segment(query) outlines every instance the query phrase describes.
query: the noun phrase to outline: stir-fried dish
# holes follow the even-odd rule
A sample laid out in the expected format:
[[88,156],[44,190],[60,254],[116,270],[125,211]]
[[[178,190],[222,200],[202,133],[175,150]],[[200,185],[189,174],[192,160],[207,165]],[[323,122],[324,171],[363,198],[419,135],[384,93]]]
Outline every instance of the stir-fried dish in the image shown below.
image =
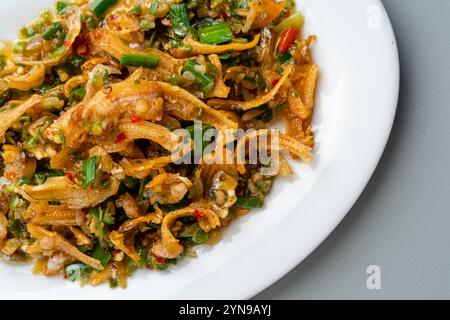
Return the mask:
[[[57,2],[54,9],[42,12],[35,20],[20,29],[18,41],[0,43],[0,255],[8,260],[34,262],[34,274],[63,275],[67,280],[96,285],[107,281],[113,287],[125,287],[128,276],[138,269],[164,270],[184,257],[196,257],[195,245],[219,242],[221,228],[253,208],[262,208],[276,176],[293,175],[287,156],[309,162],[314,142],[311,124],[318,70],[309,52],[315,36],[302,37],[303,16],[295,10],[292,0],[68,0]],[[219,133],[228,130],[253,130],[243,140],[263,136],[267,139],[275,139],[267,128],[278,119],[284,119],[285,128],[279,131],[280,158],[278,167],[270,174],[262,174],[261,169],[273,166],[270,161],[213,163],[201,160],[195,163],[177,162],[173,155],[179,141],[177,130],[184,129],[193,136],[197,122],[201,122],[201,143],[189,145],[188,156],[214,142],[215,138],[202,134],[209,129]],[[227,139],[214,151],[239,144],[237,140]],[[258,143],[260,151],[266,147]]]

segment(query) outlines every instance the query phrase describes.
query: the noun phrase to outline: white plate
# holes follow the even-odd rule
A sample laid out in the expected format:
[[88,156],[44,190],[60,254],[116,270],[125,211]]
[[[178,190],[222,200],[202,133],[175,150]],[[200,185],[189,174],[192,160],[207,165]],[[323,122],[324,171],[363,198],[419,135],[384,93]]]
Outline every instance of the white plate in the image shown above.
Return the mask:
[[[0,298],[113,299],[127,298],[140,299],[182,298],[231,299],[250,298],[279,279],[305,258],[329,235],[355,202],[370,178],[379,160],[389,136],[395,114],[399,87],[399,65],[396,41],[387,14],[379,0],[298,0],[298,7],[306,16],[305,34],[317,34],[318,40],[314,47],[314,56],[321,69],[321,73],[314,124],[317,141],[314,161],[310,166],[295,164],[297,176],[291,179],[278,179],[264,209],[256,211],[232,224],[223,235],[223,241],[214,247],[201,248],[197,259],[185,261],[165,272],[138,272],[130,279],[128,288],[112,290],[107,286],[80,288],[59,278],[48,278],[30,275],[30,267],[0,264]],[[0,38],[5,39],[13,38],[21,24],[28,21],[44,8],[49,6],[54,0],[2,0],[0,6]]]

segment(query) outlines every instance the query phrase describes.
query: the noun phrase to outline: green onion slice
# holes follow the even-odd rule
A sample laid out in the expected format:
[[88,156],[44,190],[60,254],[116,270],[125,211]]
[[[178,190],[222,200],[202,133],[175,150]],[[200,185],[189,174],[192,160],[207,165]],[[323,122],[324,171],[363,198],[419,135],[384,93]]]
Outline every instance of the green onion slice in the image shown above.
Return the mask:
[[160,57],[158,55],[152,54],[125,54],[121,56],[120,63],[123,66],[131,66],[140,67],[151,68],[155,68],[159,65],[159,61]]
[[208,44],[221,44],[233,40],[233,35],[230,26],[228,22],[218,24],[214,25],[203,28],[200,29],[198,34],[199,36],[200,42]]
[[100,17],[104,15],[110,7],[112,7],[115,3],[116,5],[117,0],[95,0],[91,5],[90,7],[94,14],[98,17]]

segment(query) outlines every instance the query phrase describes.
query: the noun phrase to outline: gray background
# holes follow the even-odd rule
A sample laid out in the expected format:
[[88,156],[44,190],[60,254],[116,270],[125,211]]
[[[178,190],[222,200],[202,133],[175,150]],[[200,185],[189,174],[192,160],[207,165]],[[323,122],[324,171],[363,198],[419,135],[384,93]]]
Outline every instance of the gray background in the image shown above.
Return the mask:
[[[450,33],[450,0],[383,0],[395,30],[399,48],[402,74],[399,105],[393,130],[385,152],[372,179],[358,201],[341,224],[317,250],[281,280],[255,297],[261,299],[450,299],[450,293]],[[373,264],[381,267],[381,290],[368,290],[366,286],[366,267]]]

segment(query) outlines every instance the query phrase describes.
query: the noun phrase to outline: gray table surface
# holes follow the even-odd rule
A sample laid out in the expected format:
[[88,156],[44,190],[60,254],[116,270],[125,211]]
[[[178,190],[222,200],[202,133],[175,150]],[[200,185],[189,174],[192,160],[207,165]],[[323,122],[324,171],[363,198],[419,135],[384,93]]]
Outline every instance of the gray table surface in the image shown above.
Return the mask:
[[[257,299],[450,299],[450,34],[450,0],[383,0],[396,32],[401,62],[401,82],[400,97],[396,119],[388,145],[375,173],[365,190],[345,219],[320,247],[285,277],[255,297]],[[368,265],[378,265],[381,271],[381,290],[368,290],[366,283]]]

